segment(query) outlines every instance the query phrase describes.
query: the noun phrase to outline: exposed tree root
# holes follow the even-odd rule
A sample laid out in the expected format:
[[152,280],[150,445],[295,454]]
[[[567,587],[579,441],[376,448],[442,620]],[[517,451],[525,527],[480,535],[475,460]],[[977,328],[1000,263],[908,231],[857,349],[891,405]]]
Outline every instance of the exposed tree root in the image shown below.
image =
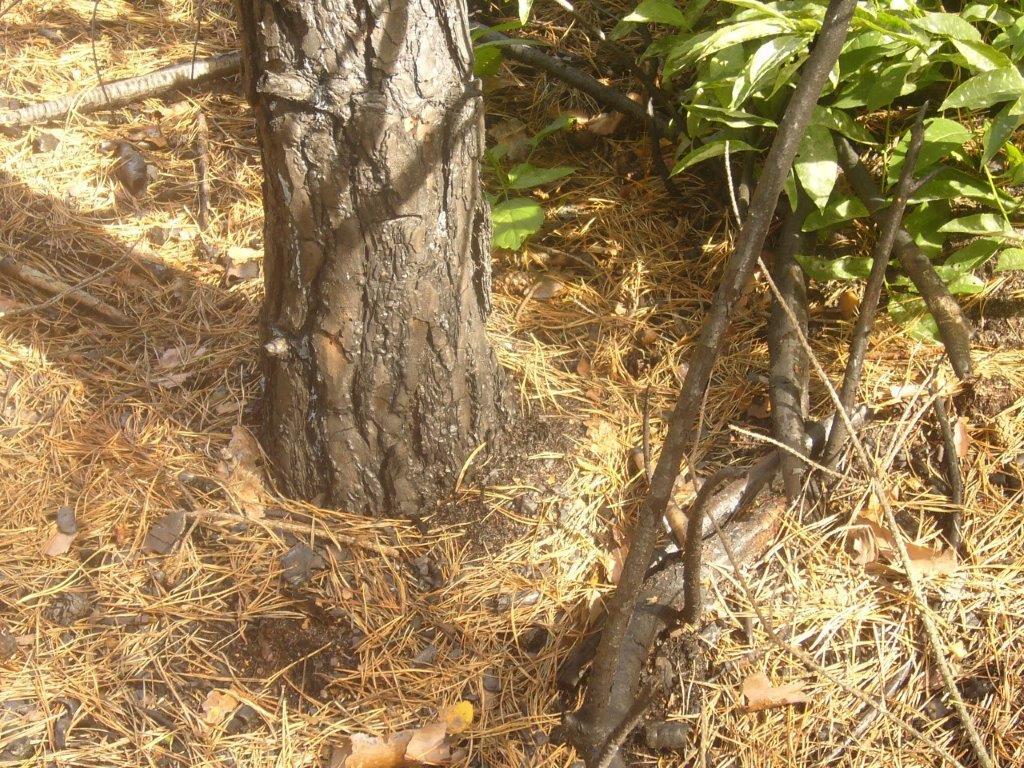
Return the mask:
[[16,128],[64,117],[73,111],[84,112],[107,108],[114,108],[213,78],[229,76],[238,72],[240,68],[240,52],[234,52],[201,59],[191,60],[165,67],[143,75],[112,82],[75,94],[5,112],[0,112],[0,128]]
[[[893,250],[902,267],[921,295],[930,313],[937,323],[939,334],[955,374],[962,380],[974,375],[970,351],[970,332],[968,323],[961,309],[935,270],[927,256],[921,251],[910,234],[902,227],[897,231]],[[873,216],[881,216],[885,203],[873,178],[848,140],[836,133],[835,140],[839,161],[852,190]]]

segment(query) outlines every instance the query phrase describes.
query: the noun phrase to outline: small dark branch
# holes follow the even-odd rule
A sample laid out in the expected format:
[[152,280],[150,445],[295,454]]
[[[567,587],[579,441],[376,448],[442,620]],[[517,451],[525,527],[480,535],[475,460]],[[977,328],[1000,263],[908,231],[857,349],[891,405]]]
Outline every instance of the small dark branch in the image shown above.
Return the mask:
[[[914,171],[923,141],[924,131],[923,121],[928,106],[927,102],[919,110],[911,130],[911,137],[893,200],[882,215],[878,236],[872,251],[872,264],[851,339],[848,358],[839,394],[843,409],[849,414],[856,399],[869,339],[880,299],[890,258],[914,182]],[[823,464],[831,469],[838,462],[839,454],[837,447],[842,441],[845,428],[841,419],[836,419],[823,453]]]
[[954,508],[943,519],[943,534],[949,545],[955,552],[961,549],[961,522],[964,488],[955,438],[948,412],[949,404],[946,398],[940,395],[935,398],[933,406],[935,416],[943,442],[943,456],[950,493],[950,500]]
[[660,114],[650,118],[644,105],[634,101],[619,91],[604,85],[595,78],[581,71],[539,51],[535,48],[498,33],[488,32],[479,37],[479,42],[502,43],[502,52],[508,58],[531,67],[541,70],[572,87],[589,95],[602,105],[631,117],[644,125],[655,124],[662,135],[670,135],[670,125]]
[[213,78],[224,77],[237,73],[240,68],[240,53],[232,52],[208,58],[171,65],[140,76],[111,82],[75,95],[71,95],[5,112],[0,112],[0,128],[11,128],[22,127],[64,117],[73,111],[81,113],[106,108],[114,108]]
[[[876,707],[866,706],[861,711],[856,725],[841,745],[836,748],[819,764],[824,766],[835,765],[841,756],[851,747],[859,743],[874,723],[881,715],[881,711]],[[885,698],[890,699],[903,687],[909,678],[914,662],[909,659],[887,683],[883,689]]]
[[[902,267],[921,295],[929,311],[937,324],[940,336],[955,374],[961,379],[969,378],[974,374],[970,351],[970,329],[961,309],[939,276],[928,258],[915,243],[913,237],[901,227],[896,234],[894,252]],[[848,140],[837,134],[835,139],[839,160],[852,190],[877,220],[882,215],[885,202],[880,196],[878,188],[870,173]]]
[[613,727],[600,713],[608,706],[613,683],[620,667],[622,647],[644,578],[655,551],[663,517],[683,459],[690,450],[697,413],[723,342],[733,306],[751,277],[769,229],[779,197],[814,108],[845,41],[856,0],[831,0],[819,35],[779,125],[737,241],[736,248],[727,265],[714,303],[699,337],[646,498],[631,535],[629,552],[617,587],[611,599],[607,623],[600,642],[580,719],[586,724],[587,738],[577,745],[590,765],[599,757],[594,747],[605,743]]
[[10,256],[0,260],[0,272],[10,278],[19,281],[45,293],[50,294],[51,298],[39,304],[14,310],[0,315],[8,318],[44,309],[58,302],[68,301],[104,320],[109,323],[120,326],[131,325],[130,319],[117,309],[86,292],[84,288],[112,270],[122,262],[114,262],[97,273],[74,285],[70,285],[25,265],[20,264]]
[[674,198],[683,199],[683,195],[673,179],[671,172],[664,160],[661,145],[662,134],[659,123],[655,118],[654,101],[651,95],[653,86],[648,86],[648,110],[649,129],[648,133],[651,155],[652,166],[668,195]]
[[196,156],[195,160],[197,180],[197,223],[200,231],[205,231],[208,223],[209,200],[208,167],[209,145],[209,135],[207,123],[204,115],[201,111],[197,117],[197,134],[195,150]]
[[[809,367],[806,355],[782,308],[773,295],[768,326],[768,344],[770,356],[769,390],[773,431],[778,440],[803,455],[808,402]],[[771,273],[783,298],[797,320],[803,333],[807,334],[807,302],[805,276],[795,258],[795,254],[807,252],[811,240],[802,230],[803,224],[812,207],[811,200],[801,192],[796,210],[790,212],[785,221],[771,263]],[[780,457],[782,478],[787,499],[793,501],[801,492],[806,465],[797,456],[785,454]]]
[[[692,504],[688,514],[688,524],[683,556],[684,578],[684,605],[681,617],[682,624],[694,625],[698,621],[703,607],[703,599],[701,587],[702,552],[703,548],[702,531],[705,519],[705,513],[714,493],[722,483],[742,477],[746,473],[742,468],[726,466],[705,480]],[[750,485],[749,475],[745,484]]]
[[650,385],[645,390],[643,405],[642,444],[643,470],[646,482],[649,484],[652,476],[653,468],[651,449],[650,408]]

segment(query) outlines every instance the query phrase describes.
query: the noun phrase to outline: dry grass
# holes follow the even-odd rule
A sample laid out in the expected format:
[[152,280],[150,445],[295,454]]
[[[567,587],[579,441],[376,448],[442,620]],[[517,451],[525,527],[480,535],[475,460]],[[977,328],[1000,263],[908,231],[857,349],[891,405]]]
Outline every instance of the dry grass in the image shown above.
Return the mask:
[[[543,153],[581,169],[549,197],[548,210],[570,209],[519,255],[500,255],[493,335],[502,362],[514,372],[524,407],[578,437],[564,454],[540,443],[514,483],[482,489],[467,481],[459,502],[518,534],[483,552],[454,527],[422,535],[407,525],[313,508],[264,491],[255,505],[282,508],[293,524],[258,517],[232,487],[182,478],[218,478],[218,462],[236,424],[253,424],[260,389],[256,320],[261,291],[257,279],[226,286],[221,265],[200,259],[195,240],[192,142],[200,109],[211,128],[212,224],[204,239],[216,251],[260,244],[260,171],[249,113],[233,87],[192,92],[174,106],[161,99],[41,128],[62,140],[53,152],[32,153],[33,132],[0,141],[0,254],[74,284],[115,259],[124,261],[87,290],[132,317],[132,326],[115,330],[64,305],[0,322],[0,626],[19,640],[16,655],[0,663],[0,746],[5,764],[251,766],[316,765],[321,748],[352,732],[386,733],[425,722],[440,708],[468,695],[480,716],[469,733],[467,765],[569,765],[571,752],[544,742],[561,712],[553,674],[604,589],[612,552],[638,497],[628,451],[639,442],[642,393],[651,386],[656,437],[729,246],[730,227],[697,178],[681,179],[692,204],[670,203],[654,178],[631,179],[623,170],[646,167],[644,141],[626,134],[583,149],[560,136]],[[929,581],[930,603],[961,681],[983,693],[967,702],[995,757],[1003,766],[1023,763],[1024,522],[1019,495],[991,482],[1024,452],[1022,351],[1004,347],[978,351],[982,392],[1005,390],[1001,403],[962,398],[972,441],[965,467],[967,560],[954,575]],[[850,472],[821,517],[795,509],[772,551],[748,572],[759,600],[834,675],[873,694],[908,660],[912,676],[886,706],[969,762],[956,722],[925,717],[921,707],[940,689],[903,583],[867,574],[844,554],[841,522],[867,503],[864,479]],[[727,632],[715,652],[721,668],[708,684],[688,765],[700,749],[743,766],[811,764],[841,744],[860,716],[857,702],[772,649],[755,624],[751,642]],[[864,397],[887,410],[867,431],[910,537],[933,537],[932,513],[949,507],[899,456],[928,454],[926,402],[893,401],[889,388],[923,380],[942,360],[935,350],[911,343],[883,319],[865,373]],[[94,83],[87,1],[24,0],[0,19],[0,95],[44,100]],[[97,52],[106,79],[129,75],[190,56],[197,8],[204,13],[200,55],[230,49],[236,42],[228,3],[101,3]],[[748,405],[766,393],[765,289],[756,283],[742,307],[714,376],[699,459],[703,471],[761,450],[729,425],[751,426]],[[159,174],[141,199],[122,194],[98,143],[158,124],[169,145],[145,153]],[[494,123],[513,114],[536,129],[557,109],[594,109],[556,84],[533,78],[493,96]],[[882,720],[839,759],[846,765],[934,766],[935,755]],[[805,680],[811,705],[747,715],[739,705],[739,683],[754,665],[776,682]],[[817,353],[837,378],[849,327],[826,294],[812,308]],[[329,567],[294,589],[282,581],[281,556],[298,541],[323,545]],[[253,711],[242,733],[205,724],[201,705],[211,689],[230,691]],[[165,556],[143,552],[146,531],[173,509],[190,511],[181,545]],[[81,531],[64,557],[39,554],[62,504],[74,507]],[[726,572],[712,613],[733,629],[753,612]],[[508,273],[556,275],[564,288],[550,299],[531,298]],[[65,627],[56,622],[53,606],[73,594],[86,598],[90,610]],[[46,297],[0,277],[0,298],[30,305]],[[185,236],[156,247],[139,238],[152,227],[179,227]],[[539,625],[551,633],[539,654],[522,651],[523,640]],[[129,265],[143,258],[165,265],[170,279],[158,280]],[[678,765],[681,758],[640,753],[647,764]],[[169,372],[159,361],[169,349],[180,358]],[[427,560],[439,567],[440,579],[421,577]],[[668,704],[668,716],[680,717],[680,690]],[[431,643],[438,649],[433,662],[416,658]],[[38,34],[42,27],[60,32],[62,43]],[[303,668],[316,679],[303,689]]]

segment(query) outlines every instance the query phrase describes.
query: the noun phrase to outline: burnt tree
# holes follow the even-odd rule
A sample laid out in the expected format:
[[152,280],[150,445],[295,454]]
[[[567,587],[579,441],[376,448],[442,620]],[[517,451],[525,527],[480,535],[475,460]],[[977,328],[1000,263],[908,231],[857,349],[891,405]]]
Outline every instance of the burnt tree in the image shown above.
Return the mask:
[[264,168],[266,300],[263,315],[266,385],[263,415],[264,444],[285,492],[358,512],[415,517],[430,500],[446,490],[472,449],[496,435],[502,411],[499,372],[484,330],[489,303],[489,212],[480,187],[479,164],[483,149],[482,97],[472,73],[472,53],[465,2],[344,0],[239,0],[247,92],[254,109]]

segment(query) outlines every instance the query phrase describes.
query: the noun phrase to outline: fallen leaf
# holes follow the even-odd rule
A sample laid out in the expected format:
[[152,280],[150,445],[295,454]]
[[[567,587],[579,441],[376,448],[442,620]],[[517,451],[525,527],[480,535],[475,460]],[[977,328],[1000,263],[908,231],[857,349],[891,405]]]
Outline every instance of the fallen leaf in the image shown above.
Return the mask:
[[403,731],[384,739],[363,734],[352,735],[343,749],[341,761],[334,764],[347,768],[401,768],[405,763],[406,748],[413,735],[413,731]]
[[890,392],[893,399],[900,400],[909,400],[915,397],[922,392],[922,387],[917,384],[906,384],[898,386],[890,386]]
[[142,154],[131,143],[121,140],[101,142],[100,150],[115,155],[116,159],[113,171],[114,176],[128,193],[135,197],[142,195],[147,189],[150,182],[151,172],[150,168]]
[[210,725],[217,725],[224,721],[226,717],[238,707],[239,701],[232,693],[220,691],[215,689],[208,694],[202,705],[204,722]]
[[772,686],[767,676],[762,672],[758,671],[750,675],[742,683],[742,693],[747,701],[747,711],[754,711],[779,706],[790,705],[807,702],[810,698],[802,691],[804,683],[800,682],[787,684],[777,687]]
[[550,299],[564,291],[565,285],[558,280],[549,276],[545,276],[536,282],[531,290],[532,298],[539,300],[545,300]]
[[147,532],[142,548],[144,552],[152,554],[167,554],[173,548],[184,532],[185,524],[185,516],[182,511],[178,510],[165,514],[156,521]]
[[447,731],[447,725],[443,722],[435,722],[427,724],[415,731],[406,748],[405,757],[406,762],[434,765],[444,764],[450,761],[451,751],[446,739]]
[[926,546],[911,543],[907,543],[906,546],[910,560],[911,569],[918,575],[930,575],[934,574],[947,575],[955,572],[957,565],[956,557],[954,551],[950,549],[943,549],[939,550]]
[[168,142],[158,125],[146,125],[129,129],[125,135],[128,140],[132,142],[151,149],[163,149],[168,146]]
[[14,299],[0,295],[0,317],[9,312],[15,311],[24,308],[26,305]]
[[851,290],[845,290],[839,295],[838,302],[838,307],[841,317],[847,321],[852,320],[857,316],[860,304],[860,300],[857,294]]
[[191,374],[187,371],[178,370],[192,360],[202,356],[206,351],[206,346],[199,346],[192,350],[180,346],[165,349],[157,355],[156,368],[165,373],[154,378],[153,383],[162,388],[169,389],[181,386]]
[[225,486],[230,490],[243,512],[250,517],[262,517],[264,510],[263,500],[265,493],[261,472],[258,467],[260,453],[258,443],[247,429],[237,425],[232,428],[232,436],[227,447],[222,452],[222,460],[218,468],[218,473],[225,482]]
[[464,700],[460,701],[444,710],[442,714],[442,719],[446,724],[448,732],[452,734],[462,733],[471,725],[474,719],[474,710],[473,705],[470,701]]
[[597,136],[608,136],[614,133],[619,127],[624,117],[623,113],[615,112],[605,112],[597,115],[584,123],[584,127],[587,132]]
[[67,534],[56,529],[42,548],[42,555],[49,557],[53,557],[62,555],[68,552],[72,543],[75,538],[75,534]]
[[582,355],[577,363],[576,370],[577,375],[585,378],[590,376],[592,365],[588,357]]
[[230,246],[224,255],[225,279],[226,283],[238,282],[258,278],[261,273],[263,250],[239,246]]
[[967,423],[965,418],[961,416],[956,421],[953,427],[953,435],[955,448],[957,457],[962,459],[966,457],[971,443],[971,439],[967,429]]

